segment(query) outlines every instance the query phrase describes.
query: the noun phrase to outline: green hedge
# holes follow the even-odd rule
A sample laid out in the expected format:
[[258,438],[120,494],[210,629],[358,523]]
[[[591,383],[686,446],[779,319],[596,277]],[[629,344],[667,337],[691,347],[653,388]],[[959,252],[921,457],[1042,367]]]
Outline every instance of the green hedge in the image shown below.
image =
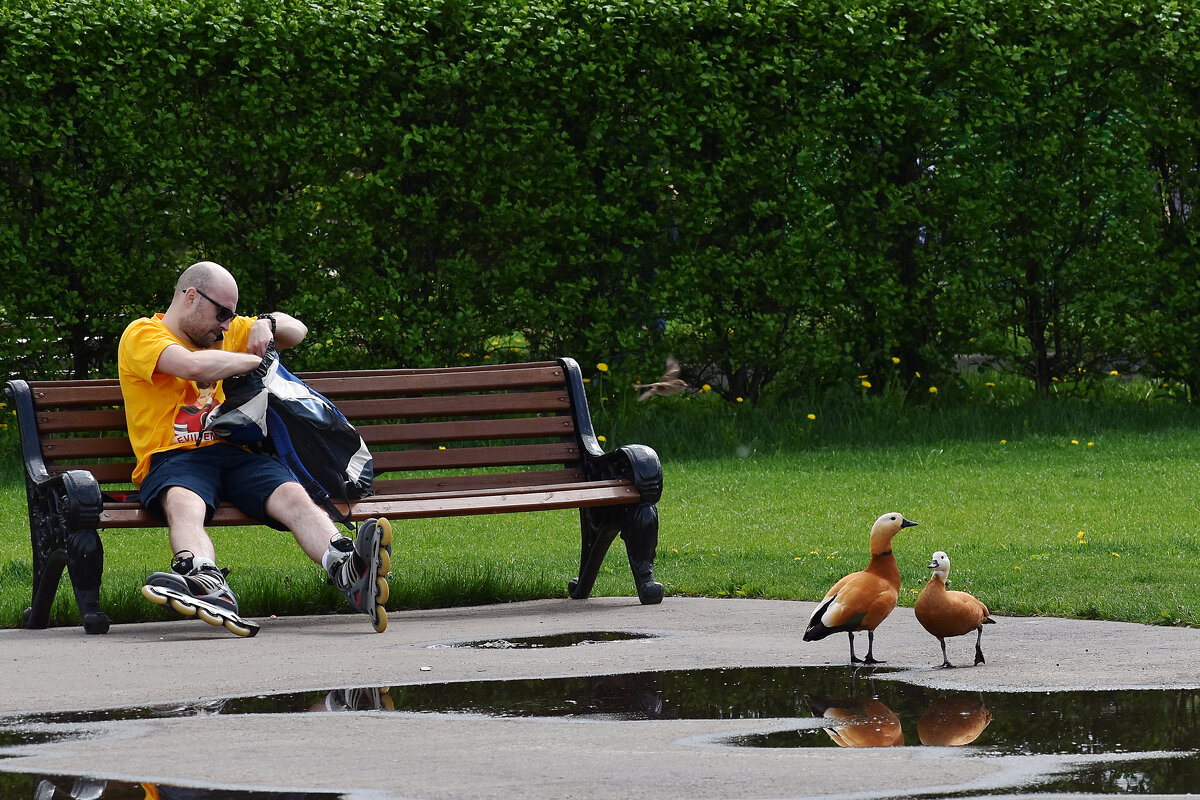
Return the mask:
[[218,260],[240,277],[243,311],[288,308],[315,331],[290,361],[297,368],[447,364],[571,354],[586,364],[606,362],[621,379],[654,372],[669,352],[688,365],[688,377],[740,398],[882,384],[889,376],[914,387],[947,379],[956,353],[989,356],[1047,386],[1137,365],[1200,389],[1200,333],[1190,321],[1200,301],[1196,206],[1200,139],[1198,3],[1024,0],[885,2],[398,2],[394,0],[29,0],[0,9],[0,307],[4,329],[0,358],[8,375],[112,374],[117,336],[131,317],[163,308],[177,270],[199,257]]

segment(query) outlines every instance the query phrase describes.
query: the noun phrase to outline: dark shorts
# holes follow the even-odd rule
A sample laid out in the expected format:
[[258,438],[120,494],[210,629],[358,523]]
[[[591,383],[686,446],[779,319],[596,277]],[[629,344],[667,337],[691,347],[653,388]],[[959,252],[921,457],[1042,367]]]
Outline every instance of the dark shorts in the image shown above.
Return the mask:
[[152,455],[148,474],[138,489],[139,499],[146,508],[162,517],[161,496],[166,489],[176,485],[191,490],[202,498],[208,507],[206,522],[210,521],[219,502],[227,501],[249,516],[279,530],[286,530],[285,526],[268,517],[265,508],[266,499],[283,483],[295,480],[290,470],[277,460],[267,455],[250,453],[234,445],[220,442],[206,447],[171,450]]

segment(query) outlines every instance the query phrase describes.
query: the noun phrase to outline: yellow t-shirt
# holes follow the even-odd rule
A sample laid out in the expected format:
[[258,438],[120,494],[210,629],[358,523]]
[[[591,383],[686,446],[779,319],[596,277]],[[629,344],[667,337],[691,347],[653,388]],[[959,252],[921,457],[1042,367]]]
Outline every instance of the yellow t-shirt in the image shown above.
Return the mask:
[[[159,313],[152,318],[141,318],[131,323],[121,336],[118,352],[118,367],[129,436],[137,461],[131,482],[138,487],[148,472],[151,455],[157,452],[211,444],[218,439],[212,433],[202,431],[204,419],[224,398],[221,381],[212,384],[190,381],[156,370],[159,357],[166,347],[175,343],[193,351],[200,350],[190,342],[176,337],[162,322],[163,314]],[[253,318],[238,316],[232,320],[223,340],[210,349],[245,353]]]

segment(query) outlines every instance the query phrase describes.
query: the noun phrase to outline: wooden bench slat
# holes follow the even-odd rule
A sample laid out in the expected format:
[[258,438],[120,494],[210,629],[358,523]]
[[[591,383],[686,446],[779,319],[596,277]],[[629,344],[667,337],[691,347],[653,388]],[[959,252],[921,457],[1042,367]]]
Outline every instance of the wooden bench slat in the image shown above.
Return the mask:
[[89,463],[66,463],[58,462],[51,464],[47,464],[47,470],[52,475],[60,474],[74,469],[90,471],[100,485],[126,484],[130,482],[135,462],[131,459],[127,461],[120,461]]
[[420,375],[444,372],[484,372],[502,370],[521,370],[535,368],[560,367],[556,361],[541,361],[539,362],[517,362],[424,368],[384,368],[349,370],[334,370],[315,372],[300,372],[296,374],[307,382],[316,379],[328,377],[351,377],[385,375]]
[[437,449],[415,449],[373,452],[374,470],[377,475],[393,471],[474,468],[558,463],[563,464],[579,460],[579,448],[573,442],[564,444],[495,446]]
[[122,406],[123,400],[118,380],[112,379],[101,379],[93,381],[34,382],[30,384],[35,409],[110,406]]
[[356,506],[352,516],[356,519],[365,519],[370,516],[380,516],[393,519],[428,518],[494,513],[504,513],[581,508],[634,503],[641,497],[633,486],[615,487],[592,487],[559,491],[552,490],[535,493],[507,494],[484,496],[466,496],[455,498],[417,499],[409,501],[391,501],[386,499]]
[[98,431],[126,431],[126,417],[123,409],[104,409],[100,410],[47,411],[36,412],[39,433],[93,432]]
[[[357,424],[363,420],[454,416],[470,414],[476,416],[511,414],[560,413],[570,409],[570,401],[565,391],[531,391],[484,395],[442,396],[337,400],[336,405],[345,416]],[[39,431],[45,433],[116,430],[124,430],[126,426],[125,412],[120,408],[86,409],[78,405],[74,410],[41,410],[36,413]]]
[[[368,445],[437,442],[570,436],[574,429],[570,417],[557,417],[459,421],[430,423],[416,423],[363,426],[358,429]],[[43,456],[50,462],[60,462],[71,459],[108,458],[132,458],[134,453],[127,437],[45,437],[41,442]]]
[[477,440],[500,440],[543,437],[563,437],[572,435],[574,431],[573,423],[568,416],[554,417],[534,417],[487,420],[462,420],[446,422],[388,424],[360,426],[358,430],[368,445]]
[[[492,365],[477,369],[387,370],[303,373],[303,377],[314,389],[333,400],[342,397],[424,395],[453,392],[471,392],[547,388],[565,385],[563,369],[553,361],[538,364]],[[36,409],[118,406],[124,403],[118,380],[113,379],[42,381],[29,383]]]
[[581,482],[585,478],[581,468],[565,469],[542,469],[500,473],[496,472],[459,475],[441,475],[432,477],[388,479],[376,480],[374,486],[377,495],[416,494],[428,492],[463,490],[486,490],[498,488],[538,485],[543,486]]
[[357,424],[360,420],[471,415],[477,416],[507,414],[560,413],[570,409],[570,399],[565,391],[532,391],[479,395],[412,397],[390,399],[336,399],[335,404],[346,417]]
[[[372,517],[385,517],[391,520],[566,509],[626,504],[637,501],[640,495],[632,485],[621,481],[604,481],[568,485],[560,487],[529,487],[523,491],[516,488],[481,493],[469,492],[391,496],[374,496],[353,505],[351,516],[356,522]],[[162,527],[163,521],[135,503],[107,504],[99,517],[103,528]],[[222,505],[214,514],[212,524],[222,526],[260,524],[234,507]]]
[[69,459],[94,458],[124,458],[133,459],[134,455],[130,441],[127,437],[74,437],[44,438],[41,442],[43,456],[49,461],[58,462]]
[[[466,448],[428,449],[414,449],[372,452],[375,475],[400,471],[503,467],[527,465],[564,464],[579,460],[578,447],[571,443],[542,445],[487,446]],[[74,469],[85,469],[92,472],[100,484],[129,483],[134,465],[132,461],[122,462],[71,463],[56,462],[47,466],[52,475]]]
[[340,378],[314,377],[307,381],[311,387],[332,400],[347,396],[379,395],[388,397],[450,393],[475,392],[556,387],[564,384],[563,370],[555,365],[535,369],[468,372],[451,371],[422,374],[383,374]]

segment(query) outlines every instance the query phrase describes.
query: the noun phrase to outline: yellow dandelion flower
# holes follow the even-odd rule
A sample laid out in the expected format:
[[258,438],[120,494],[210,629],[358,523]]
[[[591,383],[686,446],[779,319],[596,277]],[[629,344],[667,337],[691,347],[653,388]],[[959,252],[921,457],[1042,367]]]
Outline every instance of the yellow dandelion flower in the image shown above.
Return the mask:
[[1022,566],[1020,565],[1015,565],[1014,568],[1014,570],[1018,571],[1022,570]]
[[1087,444],[1088,447],[1094,447],[1095,445],[1094,441],[1089,441]]
[[932,386],[930,388],[929,386],[929,391],[931,394],[935,394],[939,391],[938,390],[936,386]]
[[1079,441],[1076,439],[1072,439],[1070,444],[1077,445],[1079,444]]
[[712,387],[708,384],[704,384],[701,389],[702,394],[703,393],[707,393],[712,391]]
[[1119,371],[1114,369],[1108,373],[1112,376],[1116,376],[1119,375]]
[[921,376],[920,372],[919,371],[915,371],[914,373],[915,377],[920,378]]
[[602,435],[597,435],[597,440],[602,443],[606,442],[607,441],[606,437]]
[[990,388],[993,388],[997,385],[993,382],[987,382],[985,385]]
[[807,416],[808,421],[809,420],[814,420],[816,419],[816,415],[810,412]]
[[603,362],[596,364],[596,368],[601,372],[606,372],[609,368],[607,364]]
[[901,359],[893,356],[891,359],[893,364],[897,364],[896,365],[900,364]]
[[866,380],[862,380],[861,383],[862,387],[870,389],[872,384],[871,385],[870,381]]
[[794,558],[794,561],[801,561],[802,559],[802,558],[798,556]]
[[740,396],[736,398],[736,402],[738,403],[742,403],[744,401],[743,397],[740,397]]
[[1000,440],[1000,442],[1001,445],[1005,445],[1007,444],[1007,440],[1005,439]]

